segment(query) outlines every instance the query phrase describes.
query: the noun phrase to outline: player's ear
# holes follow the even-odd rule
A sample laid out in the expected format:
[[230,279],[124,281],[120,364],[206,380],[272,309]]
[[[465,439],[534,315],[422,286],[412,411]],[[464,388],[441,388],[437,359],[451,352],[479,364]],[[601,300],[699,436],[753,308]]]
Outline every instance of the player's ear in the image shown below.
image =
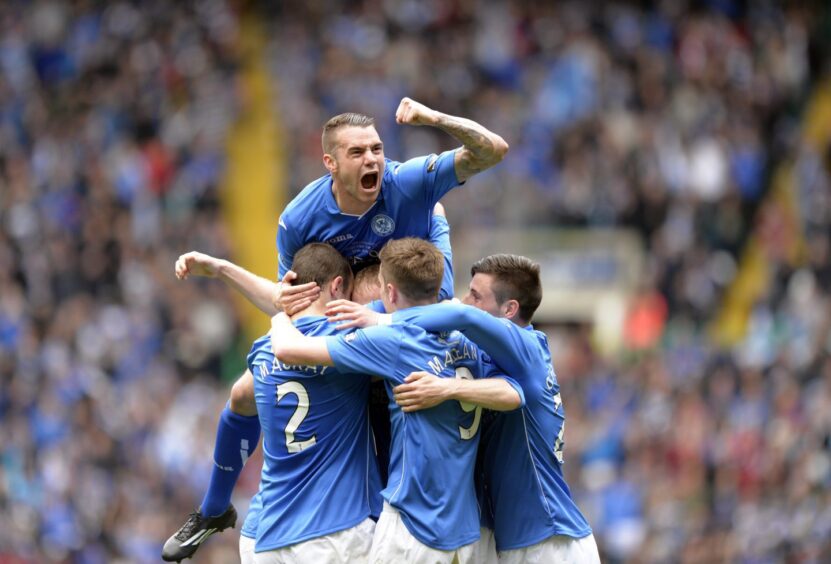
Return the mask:
[[345,290],[345,284],[344,280],[342,276],[336,276],[330,283],[330,288],[329,286],[330,293],[333,297],[342,295]]
[[514,320],[518,316],[519,312],[519,305],[518,300],[510,299],[501,305],[504,311],[504,317],[510,320]]
[[395,304],[398,302],[398,293],[397,289],[394,285],[387,283],[386,286],[387,293],[390,303]]
[[329,172],[329,173],[333,173],[337,171],[337,162],[333,156],[326,152],[323,156],[323,163],[326,168]]

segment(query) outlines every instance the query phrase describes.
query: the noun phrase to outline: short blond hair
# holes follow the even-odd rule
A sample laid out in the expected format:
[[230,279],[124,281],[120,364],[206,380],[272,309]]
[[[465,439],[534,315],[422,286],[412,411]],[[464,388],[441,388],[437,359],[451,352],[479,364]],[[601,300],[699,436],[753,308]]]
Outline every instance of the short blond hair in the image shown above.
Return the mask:
[[345,127],[374,127],[375,123],[374,118],[362,114],[349,112],[337,115],[329,119],[323,127],[322,138],[322,146],[324,154],[332,154],[336,148],[335,137],[335,132],[339,129]]
[[437,301],[444,273],[444,256],[434,245],[424,240],[416,238],[403,238],[387,242],[380,252],[381,266],[381,271],[386,282],[395,283],[400,293],[413,302]]

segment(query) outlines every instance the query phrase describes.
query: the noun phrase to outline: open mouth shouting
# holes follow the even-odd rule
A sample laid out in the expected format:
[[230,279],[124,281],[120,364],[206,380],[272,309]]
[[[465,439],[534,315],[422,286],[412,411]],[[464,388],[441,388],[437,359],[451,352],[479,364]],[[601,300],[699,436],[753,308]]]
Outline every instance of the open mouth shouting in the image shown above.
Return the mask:
[[371,171],[373,172],[364,173],[360,179],[360,183],[362,191],[367,192],[374,192],[378,190],[379,186],[379,175],[378,171]]

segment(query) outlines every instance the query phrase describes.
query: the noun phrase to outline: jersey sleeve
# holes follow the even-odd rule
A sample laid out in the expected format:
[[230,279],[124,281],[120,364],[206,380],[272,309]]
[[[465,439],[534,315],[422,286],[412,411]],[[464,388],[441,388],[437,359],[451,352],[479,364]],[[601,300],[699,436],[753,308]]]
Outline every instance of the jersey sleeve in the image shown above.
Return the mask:
[[394,171],[397,181],[402,192],[410,199],[416,199],[422,196],[431,207],[453,188],[460,184],[456,175],[455,166],[455,150],[414,158],[399,164]]
[[395,379],[395,368],[398,364],[398,358],[401,345],[401,334],[389,327],[369,327],[343,335],[326,337],[327,348],[334,364],[340,371],[378,376],[387,379]]
[[375,300],[364,306],[377,313],[384,314],[387,313],[384,305],[382,300]]
[[478,375],[475,375],[476,379],[489,378],[503,378],[507,383],[513,387],[520,397],[520,405],[515,409],[520,409],[526,405],[525,395],[521,385],[513,378],[505,374],[498,366],[488,359],[481,359],[481,369]]
[[450,229],[448,221],[445,217],[437,215],[432,215],[429,236],[429,241],[441,251],[444,257],[444,272],[439,297],[440,301],[452,299],[454,295],[454,278],[452,256],[452,249],[450,243]]
[[484,350],[497,364],[509,374],[519,375],[525,372],[526,347],[516,326],[509,320],[496,318],[486,312],[465,304],[443,303],[423,307],[411,312],[405,311],[393,313],[393,322],[404,320],[408,323],[416,325],[429,332],[438,332],[458,330]]
[[279,221],[276,241],[278,253],[278,276],[280,280],[291,268],[293,261],[294,254],[303,246],[301,235],[285,216],[281,216]]

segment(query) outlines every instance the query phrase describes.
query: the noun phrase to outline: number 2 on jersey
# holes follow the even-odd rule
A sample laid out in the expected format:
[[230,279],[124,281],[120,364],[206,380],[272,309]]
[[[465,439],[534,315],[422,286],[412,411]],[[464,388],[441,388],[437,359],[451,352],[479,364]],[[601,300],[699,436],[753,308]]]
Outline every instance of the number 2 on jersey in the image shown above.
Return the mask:
[[286,443],[286,447],[289,453],[295,453],[300,452],[316,443],[316,436],[300,441],[295,441],[295,433],[300,425],[306,417],[308,413],[310,405],[308,393],[305,388],[300,382],[294,381],[289,381],[276,386],[276,400],[278,405],[282,398],[289,394],[294,394],[297,398],[297,405],[294,412],[288,422],[285,429]]

